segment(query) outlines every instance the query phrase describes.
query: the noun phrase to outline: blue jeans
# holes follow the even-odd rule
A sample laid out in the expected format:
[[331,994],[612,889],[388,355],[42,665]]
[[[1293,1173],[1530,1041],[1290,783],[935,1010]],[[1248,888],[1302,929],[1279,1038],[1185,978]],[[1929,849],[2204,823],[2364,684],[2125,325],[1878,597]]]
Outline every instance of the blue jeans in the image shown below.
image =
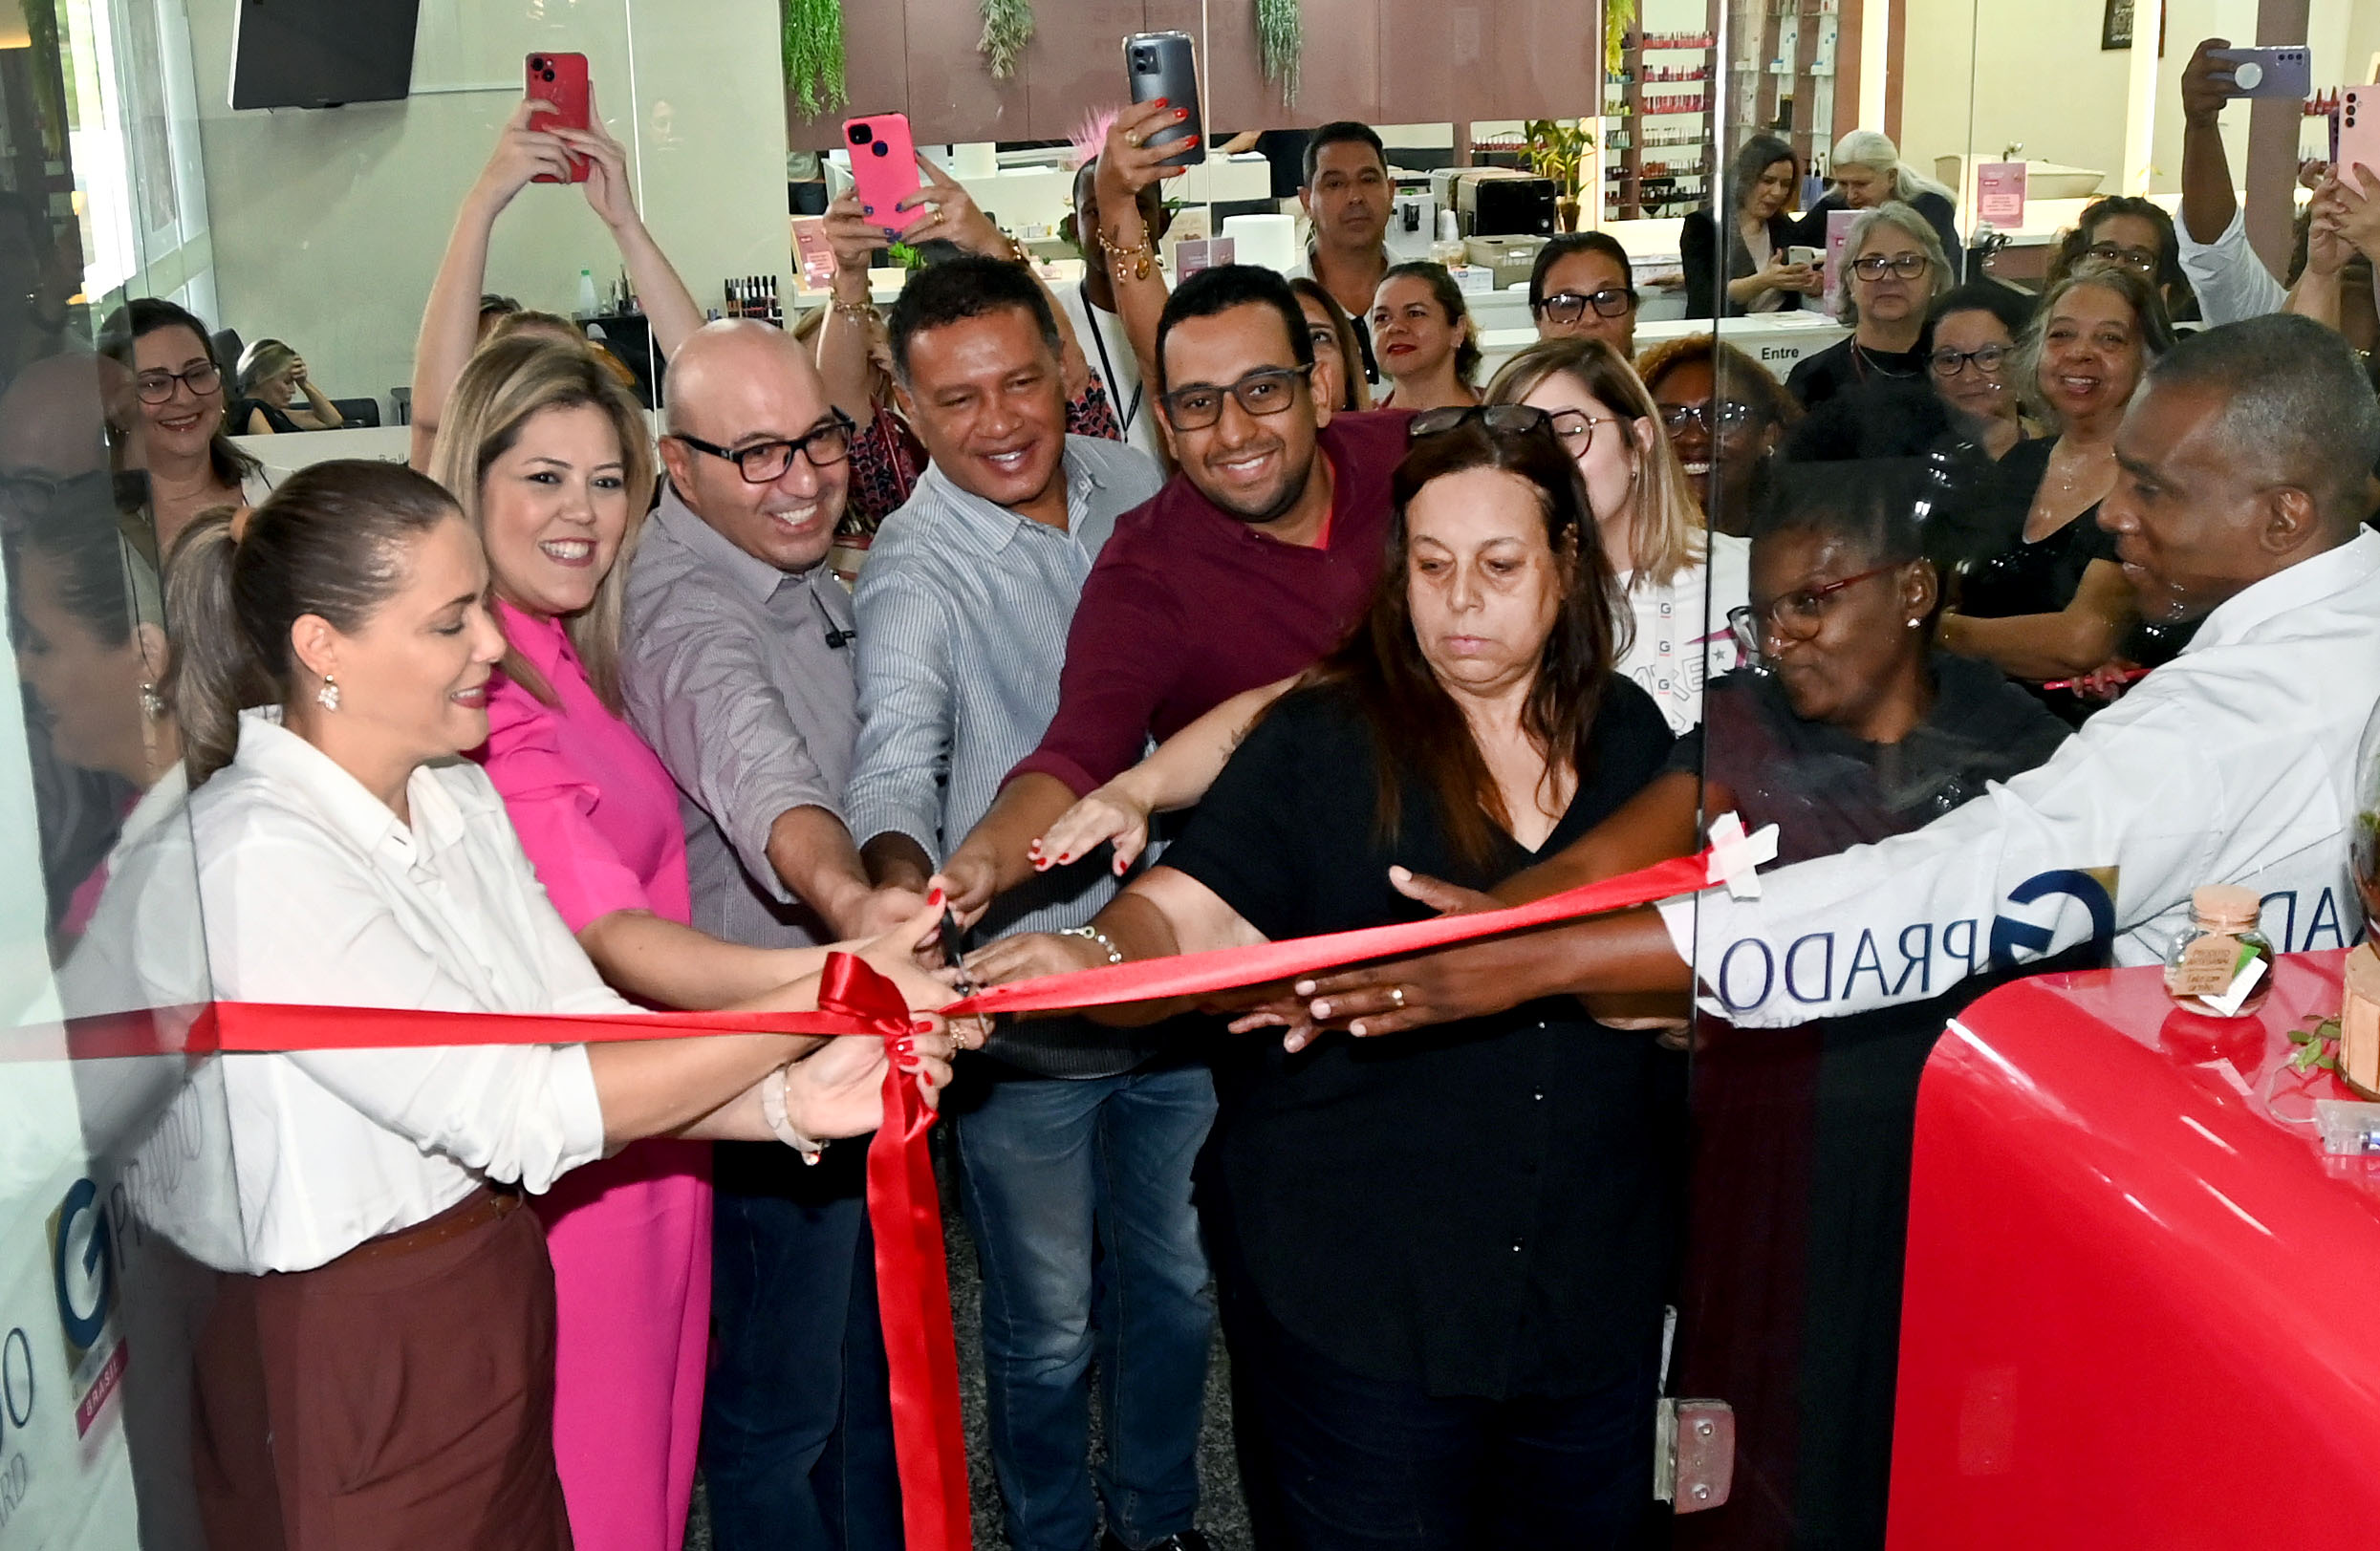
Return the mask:
[[717,1153],[713,1280],[713,1359],[706,1389],[701,1452],[715,1545],[721,1551],[898,1551],[902,1539],[886,1363],[864,1201],[865,1142],[838,1143],[814,1169],[777,1144],[721,1144]]
[[[1214,1310],[1191,1195],[1191,1169],[1216,1110],[1211,1076],[1203,1065],[1149,1067],[1108,1079],[1062,1080],[1006,1073],[954,1124],[963,1172],[963,1207],[982,1264],[990,1446],[1006,1506],[1008,1540],[1016,1551],[1090,1551],[1104,1501],[1108,1528],[1129,1546],[1143,1547],[1193,1526],[1198,1497],[1196,1456]],[[1096,1354],[1107,1444],[1094,1495],[1090,1460],[1090,1365]]]

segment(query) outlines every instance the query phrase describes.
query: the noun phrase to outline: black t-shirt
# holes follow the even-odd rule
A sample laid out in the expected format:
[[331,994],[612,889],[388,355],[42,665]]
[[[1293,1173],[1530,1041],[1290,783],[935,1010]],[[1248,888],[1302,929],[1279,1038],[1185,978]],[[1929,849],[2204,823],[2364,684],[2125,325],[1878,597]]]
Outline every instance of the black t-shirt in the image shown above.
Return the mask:
[[1668,768],[1706,777],[1727,790],[1747,829],[1779,826],[1781,865],[1825,856],[1916,829],[1983,794],[1987,786],[2043,764],[2071,735],[2068,727],[1989,662],[1937,652],[1929,664],[1936,696],[1925,719],[1897,743],[1872,744],[1836,726],[1799,718],[1774,674],[1737,671],[1714,680],[1706,691],[1704,721],[1673,748]]
[[[1434,1395],[1574,1395],[1617,1380],[1656,1340],[1669,1207],[1658,1163],[1678,1096],[1674,1061],[1650,1035],[1605,1029],[1566,998],[1526,1004],[1496,1017],[1361,1041],[1333,1034],[1292,1056],[1272,1033],[1231,1041],[1216,1061],[1220,1112],[1201,1169],[1228,1241],[1218,1248],[1249,1279],[1272,1317],[1337,1363],[1380,1379],[1420,1383]],[[1386,841],[1376,831],[1375,740],[1346,690],[1306,690],[1283,699],[1236,753],[1163,862],[1200,881],[1271,940],[1427,918],[1432,913],[1394,891],[1385,874],[1392,862],[1471,887],[1487,887],[1582,836],[1656,774],[1672,742],[1663,717],[1644,691],[1617,677],[1609,679],[1592,731],[1595,757],[1559,825],[1536,853],[1503,836],[1493,866],[1474,869],[1458,860],[1423,783],[1409,777],[1400,797],[1400,835]]]
[[1786,378],[1787,390],[1807,408],[1813,408],[1840,395],[1855,392],[1872,384],[1905,384],[1922,390],[1928,356],[1924,348],[1904,352],[1880,351],[1858,345],[1855,335],[1796,363]]

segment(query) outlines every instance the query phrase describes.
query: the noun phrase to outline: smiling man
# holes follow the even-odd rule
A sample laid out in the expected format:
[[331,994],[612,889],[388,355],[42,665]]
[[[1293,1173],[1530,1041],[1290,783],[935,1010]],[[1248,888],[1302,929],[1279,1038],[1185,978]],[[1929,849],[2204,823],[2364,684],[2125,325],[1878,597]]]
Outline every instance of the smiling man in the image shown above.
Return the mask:
[[1689,959],[1714,1011],[1746,1026],[1796,1023],[1930,996],[1986,965],[2023,965],[2094,937],[2111,937],[2117,963],[2156,964],[2188,920],[2192,890],[2213,882],[2253,886],[2265,900],[2265,928],[2285,951],[2351,944],[2362,914],[2348,873],[2357,739],[2380,694],[2380,536],[2363,530],[2367,472],[2380,455],[2380,411],[2346,341],[2309,319],[2275,314],[2195,334],[2157,362],[2115,439],[2122,474],[2101,511],[2145,619],[2201,622],[2189,647],[2088,722],[2050,759],[1919,830],[1768,873],[1761,898],[1736,901],[1718,892],[1561,929],[1326,978],[1306,1009],[1329,1025],[1359,1021],[1369,1035],[1465,1016],[1550,993],[1685,990]]
[[1033,873],[1028,848],[1073,802],[1136,763],[1152,737],[1161,741],[1230,697],[1302,671],[1334,644],[1363,611],[1376,579],[1392,511],[1389,479],[1404,453],[1406,415],[1392,411],[1336,416],[1310,392],[1311,342],[1293,291],[1272,271],[1235,264],[1195,274],[1168,298],[1157,333],[1159,421],[1179,470],[1154,500],[1121,517],[1088,579],[1070,632],[1057,712],[1039,746],[1014,768],[989,811],[943,865],[942,877],[961,911],[973,914]]
[[[824,563],[847,493],[851,423],[834,410],[802,345],[773,327],[741,319],[703,327],[672,356],[664,383],[671,433],[660,443],[669,482],[629,564],[621,689],[632,722],[663,761],[681,792],[696,927],[734,942],[776,948],[875,934],[916,910],[920,896],[872,889],[841,813],[858,729],[852,601]],[[713,1303],[715,1366],[704,1398],[702,1454],[716,1543],[725,1551],[763,1546],[868,1551],[900,1544],[899,1499],[890,1440],[890,1406],[864,1209],[864,1148],[833,1149],[816,1169],[776,1143],[726,1143],[716,1149]]]

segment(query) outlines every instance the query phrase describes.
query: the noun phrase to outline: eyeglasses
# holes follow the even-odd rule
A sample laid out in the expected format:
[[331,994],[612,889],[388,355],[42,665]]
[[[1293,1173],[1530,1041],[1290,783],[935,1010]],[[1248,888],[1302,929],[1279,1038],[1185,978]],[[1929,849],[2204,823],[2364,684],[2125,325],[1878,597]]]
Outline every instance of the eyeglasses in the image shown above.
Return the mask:
[[1806,640],[1817,634],[1830,598],[1858,583],[1895,571],[1906,562],[1894,562],[1827,584],[1785,592],[1763,609],[1743,605],[1730,610],[1726,619],[1737,644],[1748,661],[1758,665],[1764,661],[1763,639],[1770,635],[1788,640]]
[[1700,425],[1707,435],[1722,436],[1742,431],[1758,420],[1759,413],[1752,405],[1737,401],[1722,401],[1705,404],[1675,404],[1660,406],[1660,416],[1665,428],[1671,436],[1682,435],[1690,426]]
[[1982,375],[1997,375],[2014,347],[1993,344],[1965,352],[1946,348],[1935,350],[1928,358],[1935,375],[1946,379],[1959,376],[1970,363]]
[[1925,254],[1917,252],[1906,252],[1896,255],[1865,255],[1853,261],[1851,268],[1859,277],[1871,281],[1881,280],[1888,271],[1905,280],[1917,278],[1928,270],[1931,262]]
[[[1408,442],[1453,431],[1475,419],[1493,434],[1525,434],[1558,419],[1540,408],[1523,404],[1490,404],[1445,407],[1418,412],[1407,423]],[[1571,418],[1587,423],[1590,435],[1592,420],[1575,412],[1565,412]]]
[[136,377],[136,390],[141,401],[152,404],[164,403],[172,398],[177,383],[186,385],[194,397],[204,397],[215,391],[222,381],[220,369],[208,362],[193,366],[179,374],[161,370],[140,372]]
[[2160,268],[2160,256],[2155,252],[2142,248],[2118,246],[2110,243],[2093,244],[2085,250],[2084,257],[2088,260],[2124,267],[2146,278],[2154,276]]
[[731,449],[681,433],[671,433],[673,439],[695,450],[734,463],[746,484],[766,485],[785,476],[797,453],[807,458],[813,468],[822,468],[842,463],[849,457],[855,424],[840,408],[831,409],[828,420],[800,438],[764,442]]
[[1635,304],[1635,294],[1626,288],[1605,288],[1590,294],[1571,291],[1555,292],[1533,304],[1532,312],[1554,323],[1566,325],[1578,322],[1590,308],[1600,316],[1613,318],[1625,315]]
[[1310,363],[1294,368],[1266,367],[1250,371],[1229,385],[1192,384],[1161,395],[1158,399],[1174,430],[1190,431],[1208,428],[1220,420],[1226,398],[1237,400],[1241,408],[1251,417],[1267,417],[1284,413],[1295,402],[1300,382],[1314,369]]

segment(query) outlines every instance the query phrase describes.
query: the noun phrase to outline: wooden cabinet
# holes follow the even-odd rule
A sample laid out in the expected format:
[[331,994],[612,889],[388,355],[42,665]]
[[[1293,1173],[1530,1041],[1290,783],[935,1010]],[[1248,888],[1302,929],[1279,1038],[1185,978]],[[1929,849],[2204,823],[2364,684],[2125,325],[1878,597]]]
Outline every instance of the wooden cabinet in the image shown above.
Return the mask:
[[1134,32],[1178,30],[1200,39],[1209,127],[1220,131],[1309,125],[1346,117],[1374,122],[1430,122],[1592,114],[1598,12],[1579,0],[1302,0],[1305,44],[1300,99],[1290,108],[1262,72],[1252,0],[1036,0],[1036,31],[1010,80],[994,82],[977,47],[982,26],[976,0],[846,0],[848,110],[820,118],[803,117],[788,98],[788,142],[795,148],[832,148],[846,115],[905,111],[919,141],[1062,140],[1092,111],[1125,101],[1121,39]]

